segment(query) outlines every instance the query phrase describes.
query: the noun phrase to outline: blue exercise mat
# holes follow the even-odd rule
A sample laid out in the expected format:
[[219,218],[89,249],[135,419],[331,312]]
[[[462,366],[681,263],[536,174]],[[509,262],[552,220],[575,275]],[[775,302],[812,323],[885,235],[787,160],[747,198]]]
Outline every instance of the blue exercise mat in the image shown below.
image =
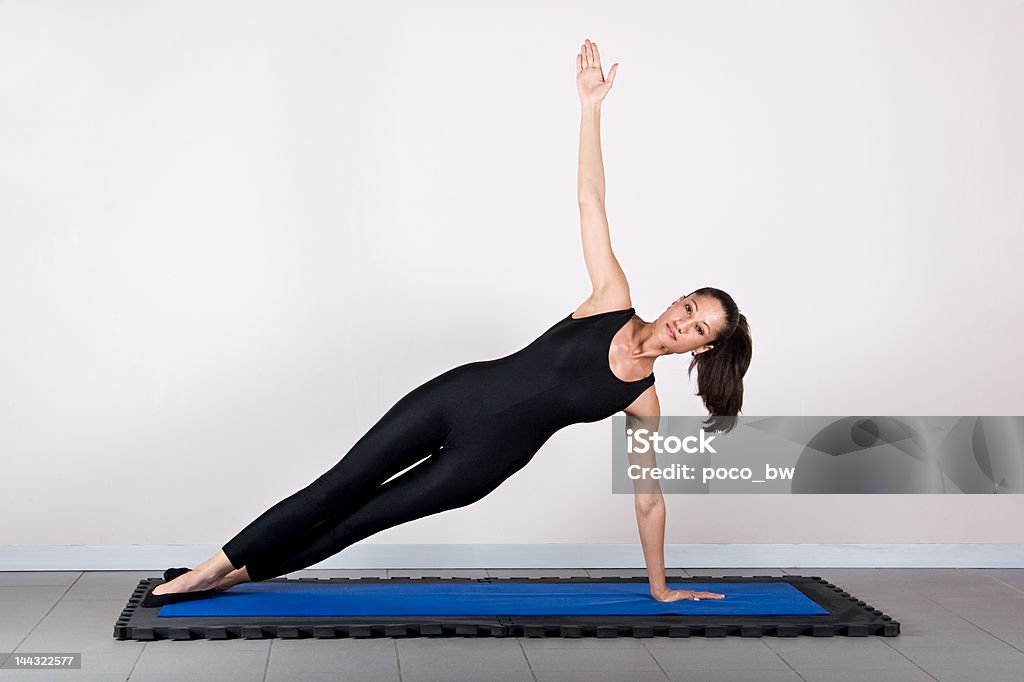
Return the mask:
[[726,596],[722,599],[693,601],[659,602],[651,598],[647,582],[543,583],[453,583],[346,584],[333,582],[288,584],[267,582],[238,585],[212,598],[177,603],[160,607],[159,617],[211,617],[396,616],[400,617],[487,616],[590,616],[697,615],[752,616],[826,615],[830,613],[791,584],[783,582],[728,583],[718,582],[668,582],[671,589],[717,592]]

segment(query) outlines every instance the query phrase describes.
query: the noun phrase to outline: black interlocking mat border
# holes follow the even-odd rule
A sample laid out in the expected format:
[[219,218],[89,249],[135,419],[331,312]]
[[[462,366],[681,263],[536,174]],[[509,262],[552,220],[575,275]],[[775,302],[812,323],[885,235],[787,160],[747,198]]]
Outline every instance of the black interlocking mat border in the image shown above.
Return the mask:
[[[192,617],[175,620],[158,617],[159,608],[144,608],[139,605],[148,589],[163,578],[141,579],[114,626],[113,637],[122,640],[260,639],[410,637],[600,637],[762,637],[898,636],[901,623],[818,576],[740,576],[666,575],[668,582],[787,582],[830,612],[824,616],[772,616],[768,617],[695,615],[638,616],[378,617]],[[383,578],[281,578],[263,582],[273,583],[446,583],[565,583],[648,582],[647,577],[557,577],[469,578],[428,576]]]

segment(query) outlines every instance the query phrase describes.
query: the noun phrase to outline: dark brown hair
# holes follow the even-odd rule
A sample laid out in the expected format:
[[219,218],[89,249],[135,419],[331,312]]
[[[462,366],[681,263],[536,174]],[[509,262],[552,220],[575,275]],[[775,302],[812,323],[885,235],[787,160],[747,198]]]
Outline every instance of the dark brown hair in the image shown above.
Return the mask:
[[703,287],[692,292],[689,296],[701,295],[714,298],[721,304],[725,314],[724,325],[713,341],[708,342],[712,348],[693,357],[688,369],[689,378],[695,367],[698,371],[698,392],[709,414],[709,420],[705,421],[707,430],[728,432],[733,429],[743,401],[743,378],[749,366],[752,355],[752,340],[747,319],[729,294],[715,287]]

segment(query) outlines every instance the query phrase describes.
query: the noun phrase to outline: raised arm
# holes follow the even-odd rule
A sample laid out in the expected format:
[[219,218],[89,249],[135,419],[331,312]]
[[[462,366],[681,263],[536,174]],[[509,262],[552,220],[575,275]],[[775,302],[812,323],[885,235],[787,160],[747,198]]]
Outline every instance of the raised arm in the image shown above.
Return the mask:
[[586,40],[577,56],[577,87],[581,102],[581,120],[579,146],[578,185],[578,200],[580,212],[583,253],[586,266],[592,285],[592,294],[578,309],[578,317],[631,306],[627,279],[612,250],[605,206],[605,183],[600,141],[600,113],[601,103],[612,85],[618,64],[612,65],[607,81],[603,76],[596,44]]

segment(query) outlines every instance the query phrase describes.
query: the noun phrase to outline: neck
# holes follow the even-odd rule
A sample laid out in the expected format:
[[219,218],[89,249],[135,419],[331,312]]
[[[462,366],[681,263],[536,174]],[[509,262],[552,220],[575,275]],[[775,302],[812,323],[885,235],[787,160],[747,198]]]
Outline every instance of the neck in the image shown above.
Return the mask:
[[655,358],[672,353],[665,346],[654,337],[655,331],[654,323],[646,322],[642,322],[641,326],[635,327],[631,343],[630,354],[632,358],[650,357]]

